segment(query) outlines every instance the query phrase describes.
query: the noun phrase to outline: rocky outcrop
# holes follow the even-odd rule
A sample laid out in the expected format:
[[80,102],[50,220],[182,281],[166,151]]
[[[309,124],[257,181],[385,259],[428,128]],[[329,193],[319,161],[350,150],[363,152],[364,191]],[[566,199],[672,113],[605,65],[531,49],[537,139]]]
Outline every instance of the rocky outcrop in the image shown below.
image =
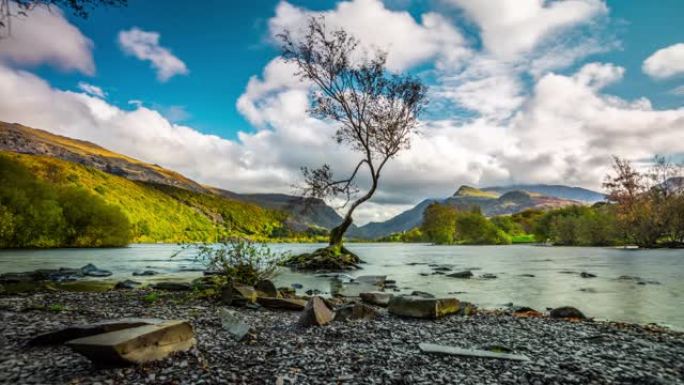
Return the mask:
[[432,319],[437,319],[450,314],[458,313],[461,309],[459,300],[455,298],[428,298],[413,296],[395,296],[390,301],[388,307],[389,313],[405,317]]

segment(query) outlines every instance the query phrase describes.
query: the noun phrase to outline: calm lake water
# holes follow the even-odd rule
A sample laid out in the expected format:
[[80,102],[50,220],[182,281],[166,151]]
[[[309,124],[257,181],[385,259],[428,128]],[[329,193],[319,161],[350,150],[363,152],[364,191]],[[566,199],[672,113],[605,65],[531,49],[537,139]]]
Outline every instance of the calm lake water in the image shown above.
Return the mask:
[[[435,246],[420,244],[348,244],[349,248],[361,256],[367,263],[363,265],[363,270],[352,272],[351,276],[370,275],[385,275],[397,281],[397,285],[404,292],[419,290],[441,295],[458,292],[455,296],[483,307],[494,308],[511,303],[540,309],[567,305],[577,307],[590,316],[600,319],[641,323],[656,323],[684,331],[684,250],[631,250],[607,248],[573,248],[530,246]],[[10,250],[0,251],[0,272],[12,272],[33,270],[41,268],[80,267],[88,263],[113,272],[112,279],[132,279],[131,272],[150,269],[160,272],[153,280],[175,278],[191,279],[201,275],[200,271],[187,271],[201,268],[192,257],[192,252],[186,252],[174,258],[169,258],[179,248],[174,245],[133,245],[127,248],[107,249]],[[329,294],[335,285],[334,281],[311,274],[297,273],[285,268],[275,280],[277,285],[285,287],[297,282],[304,286],[300,293],[313,288]],[[455,271],[473,269],[474,279],[458,279],[437,275],[420,275],[434,271],[427,264],[450,265]],[[273,244],[274,251],[299,253],[313,250],[322,245],[308,244]],[[657,281],[643,286],[632,280],[618,280],[619,276],[638,276],[643,281]],[[477,277],[486,273],[495,274],[499,278],[486,280]],[[580,278],[580,271],[595,274],[597,278]],[[521,277],[530,273],[535,277]]]

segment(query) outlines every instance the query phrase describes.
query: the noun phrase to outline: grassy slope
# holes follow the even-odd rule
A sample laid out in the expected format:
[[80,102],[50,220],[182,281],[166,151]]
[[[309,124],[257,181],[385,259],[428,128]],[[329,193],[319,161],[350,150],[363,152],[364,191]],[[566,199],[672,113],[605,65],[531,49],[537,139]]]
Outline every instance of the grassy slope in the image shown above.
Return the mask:
[[119,206],[133,224],[135,233],[134,242],[159,242],[210,241],[215,240],[218,232],[226,232],[224,224],[229,223],[230,234],[241,235],[249,235],[260,239],[270,236],[274,229],[281,227],[285,215],[279,212],[263,209],[255,205],[231,200],[206,194],[201,194],[166,186],[157,186],[129,180],[78,164],[50,157],[3,152],[8,156],[19,161],[30,169],[40,179],[62,185],[74,184],[100,195],[109,203]]

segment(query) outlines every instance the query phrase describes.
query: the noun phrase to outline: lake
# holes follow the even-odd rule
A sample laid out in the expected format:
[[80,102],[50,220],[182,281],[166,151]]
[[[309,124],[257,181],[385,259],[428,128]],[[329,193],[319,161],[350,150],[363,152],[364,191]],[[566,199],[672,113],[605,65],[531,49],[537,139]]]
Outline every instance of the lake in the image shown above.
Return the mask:
[[[611,248],[554,247],[521,245],[509,246],[436,246],[421,244],[354,243],[347,246],[366,261],[362,270],[351,272],[351,276],[370,275],[386,275],[395,281],[403,293],[418,290],[444,296],[451,293],[460,299],[488,308],[501,307],[511,303],[543,310],[548,307],[575,306],[589,316],[599,319],[640,323],[656,323],[684,331],[684,250],[634,250]],[[91,262],[99,268],[113,271],[113,279],[131,279],[132,272],[152,269],[160,273],[154,280],[174,278],[190,279],[200,276],[201,265],[195,262],[191,251],[187,251],[174,258],[169,257],[180,248],[175,245],[144,245],[107,249],[0,250],[0,273],[34,270],[41,268],[80,267]],[[334,280],[283,269],[275,281],[278,286],[289,286],[295,282],[304,286],[299,293],[313,288],[329,294],[336,285]],[[433,270],[428,264],[448,265],[455,271],[472,269],[475,276],[471,279],[450,278],[443,275],[432,275]],[[271,244],[273,251],[299,253],[313,250],[322,245],[308,244]],[[634,280],[617,279],[621,276],[635,276],[648,283],[643,285]],[[485,273],[497,275],[497,279],[482,279],[477,277]],[[580,278],[580,271],[595,274],[596,278]],[[535,277],[523,277],[528,273]]]

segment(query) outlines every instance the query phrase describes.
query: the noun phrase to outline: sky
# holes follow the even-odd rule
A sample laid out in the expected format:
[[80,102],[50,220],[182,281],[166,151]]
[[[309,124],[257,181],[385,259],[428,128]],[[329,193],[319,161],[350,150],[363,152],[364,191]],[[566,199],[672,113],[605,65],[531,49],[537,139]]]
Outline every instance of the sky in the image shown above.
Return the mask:
[[[526,183],[554,183],[600,189],[614,154],[644,165],[656,154],[684,160],[684,18],[684,2],[679,0],[639,1],[607,0],[410,0],[288,1],[266,0],[242,2],[212,0],[203,2],[130,0],[126,8],[95,8],[85,20],[58,9],[35,8],[24,18],[13,18],[11,35],[0,39],[0,120],[19,123],[99,144],[115,151],[176,170],[200,182],[239,192],[291,192],[301,180],[299,169],[329,163],[337,175],[345,176],[360,157],[334,142],[335,123],[316,119],[307,113],[311,88],[294,75],[295,67],[281,60],[275,35],[284,29],[298,33],[311,15],[323,15],[328,25],[346,30],[362,41],[362,48],[387,50],[389,71],[417,75],[429,86],[429,103],[411,147],[389,163],[374,199],[358,209],[354,219],[360,224],[387,219],[426,198],[450,196],[462,184],[478,186]],[[360,188],[369,181],[361,177]]]

